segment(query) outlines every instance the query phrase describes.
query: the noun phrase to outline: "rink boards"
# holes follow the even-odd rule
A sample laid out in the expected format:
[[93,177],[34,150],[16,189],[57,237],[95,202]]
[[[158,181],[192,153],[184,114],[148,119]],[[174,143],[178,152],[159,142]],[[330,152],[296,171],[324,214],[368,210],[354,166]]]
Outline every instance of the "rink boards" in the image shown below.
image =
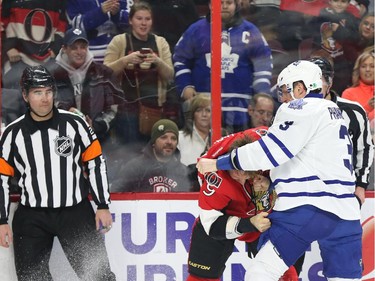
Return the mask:
[[[112,194],[112,203],[110,208],[114,221],[112,230],[104,236],[112,269],[119,281],[182,281],[186,279],[187,273],[187,260],[191,231],[195,218],[198,214],[197,198],[199,194],[193,193],[144,194],[138,193],[127,194]],[[368,192],[366,201],[362,208],[362,223],[364,231],[363,239],[364,281],[375,281],[374,258],[374,249],[375,205],[374,192]],[[243,281],[246,266],[252,261],[247,256],[245,244],[241,242],[236,242],[236,249],[228,261],[222,281]],[[56,241],[50,262],[52,275],[55,281],[78,281],[65,258],[58,242]],[[311,248],[306,254],[306,258],[300,280],[305,281],[322,281],[326,280],[322,275],[322,265],[318,246],[314,243]],[[11,264],[4,266],[12,260],[7,255],[4,259],[3,250],[0,254],[0,262],[3,268],[0,280],[15,281],[14,272]]]

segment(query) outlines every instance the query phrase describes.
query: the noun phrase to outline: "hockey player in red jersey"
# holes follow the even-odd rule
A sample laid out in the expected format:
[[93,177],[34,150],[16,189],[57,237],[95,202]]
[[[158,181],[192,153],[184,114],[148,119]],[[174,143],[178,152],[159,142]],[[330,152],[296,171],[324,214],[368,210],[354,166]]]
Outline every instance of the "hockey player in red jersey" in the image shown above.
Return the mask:
[[[253,242],[259,237],[260,233],[270,228],[270,222],[267,217],[273,205],[274,198],[272,193],[269,189],[270,182],[266,173],[254,171],[244,171],[240,172],[232,170],[230,171],[219,171],[203,175],[199,174],[201,185],[199,200],[200,214],[195,223],[192,235],[188,261],[189,275],[186,281],[219,281],[225,268],[225,264],[232,253],[236,239],[247,242]],[[267,127],[258,127],[224,137],[214,143],[203,158],[215,158],[247,143],[255,141],[267,133]],[[252,247],[248,247],[249,257],[253,254]],[[297,279],[283,279],[287,280],[299,280]]]

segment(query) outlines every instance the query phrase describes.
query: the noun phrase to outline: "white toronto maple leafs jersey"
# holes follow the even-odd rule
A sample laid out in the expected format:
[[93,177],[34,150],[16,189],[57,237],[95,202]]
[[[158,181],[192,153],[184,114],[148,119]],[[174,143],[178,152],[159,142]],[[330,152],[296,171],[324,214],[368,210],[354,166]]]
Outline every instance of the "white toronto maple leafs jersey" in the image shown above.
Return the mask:
[[343,219],[350,220],[360,219],[360,211],[359,204],[354,195],[355,187],[355,178],[352,166],[352,144],[343,118],[340,110],[335,103],[319,98],[317,94],[310,94],[303,99],[295,100],[286,104],[282,104],[277,112],[273,125],[269,129],[268,134],[256,142],[244,146],[237,149],[237,154],[234,159],[242,170],[265,170],[270,169],[270,176],[278,196],[274,210],[281,211],[304,205],[312,205],[318,208],[332,213]]

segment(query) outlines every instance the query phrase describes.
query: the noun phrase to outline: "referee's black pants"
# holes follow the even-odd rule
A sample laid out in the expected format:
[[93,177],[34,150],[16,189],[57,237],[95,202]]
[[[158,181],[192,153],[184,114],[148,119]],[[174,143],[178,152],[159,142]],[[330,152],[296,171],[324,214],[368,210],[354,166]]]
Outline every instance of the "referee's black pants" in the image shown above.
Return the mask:
[[96,232],[95,217],[95,213],[88,199],[85,200],[73,207],[51,208],[32,208],[26,207],[20,204],[14,215],[12,226],[13,226],[14,245],[15,263],[17,275],[19,281],[48,281],[53,280],[49,270],[49,261],[52,249],[54,237],[57,237],[67,258],[73,269],[81,280],[100,281],[116,280],[115,275],[111,272],[108,258],[102,234]]

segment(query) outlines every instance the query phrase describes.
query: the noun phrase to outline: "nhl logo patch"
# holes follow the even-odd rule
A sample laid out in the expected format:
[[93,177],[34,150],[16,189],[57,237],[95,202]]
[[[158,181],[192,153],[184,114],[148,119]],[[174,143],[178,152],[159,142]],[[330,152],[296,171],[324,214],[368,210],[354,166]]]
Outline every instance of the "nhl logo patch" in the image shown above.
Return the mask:
[[55,144],[55,151],[57,155],[61,156],[66,157],[72,154],[72,139],[69,137],[64,136],[62,137],[58,137],[54,140]]

